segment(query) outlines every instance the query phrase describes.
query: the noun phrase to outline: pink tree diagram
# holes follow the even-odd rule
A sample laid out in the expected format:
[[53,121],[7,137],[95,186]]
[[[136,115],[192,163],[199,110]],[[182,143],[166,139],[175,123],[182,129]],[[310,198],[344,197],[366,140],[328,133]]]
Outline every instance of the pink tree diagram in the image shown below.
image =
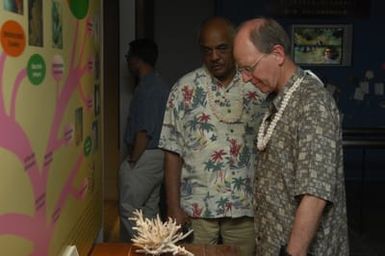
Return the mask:
[[[21,125],[16,115],[17,101],[21,87],[31,85],[25,81],[28,76],[26,68],[21,67],[13,81],[10,101],[6,101],[4,91],[5,84],[4,79],[4,71],[8,60],[15,56],[9,56],[5,50],[0,53],[0,148],[15,156],[24,168],[24,172],[27,176],[33,192],[31,196],[34,206],[34,212],[28,215],[15,212],[0,212],[0,236],[5,235],[17,236],[28,241],[32,244],[32,251],[30,255],[36,256],[49,255],[50,244],[64,207],[70,197],[76,200],[83,200],[87,193],[89,183],[86,177],[80,186],[75,184],[75,179],[81,170],[81,166],[86,158],[81,152],[74,162],[65,164],[69,174],[64,181],[64,185],[55,204],[54,211],[49,212],[46,201],[47,197],[47,188],[52,165],[57,150],[67,147],[71,147],[69,141],[72,137],[72,131],[68,130],[63,133],[61,129],[68,104],[75,93],[79,93],[84,109],[90,113],[92,109],[92,95],[88,97],[85,89],[86,84],[82,84],[82,77],[92,74],[94,67],[94,57],[86,49],[94,33],[93,21],[89,19],[77,19],[69,58],[67,77],[63,81],[62,88],[58,95],[52,118],[47,118],[50,127],[45,149],[44,159],[37,161],[33,146],[27,132]],[[17,185],[14,192],[17,193]]]

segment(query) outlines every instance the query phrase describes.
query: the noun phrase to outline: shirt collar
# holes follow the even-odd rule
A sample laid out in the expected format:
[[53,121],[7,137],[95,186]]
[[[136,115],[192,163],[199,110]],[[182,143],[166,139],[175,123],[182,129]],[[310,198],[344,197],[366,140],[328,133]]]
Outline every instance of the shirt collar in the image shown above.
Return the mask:
[[281,104],[283,97],[290,88],[292,87],[296,80],[305,75],[305,73],[303,69],[299,67],[298,66],[296,70],[290,78],[285,85],[282,90],[277,93],[275,93],[271,95],[269,95],[269,97],[272,103],[272,105],[271,107],[275,108],[275,110],[276,112],[279,108]]
[[[222,85],[221,81],[218,80],[218,79],[211,75],[212,74],[208,71],[207,67],[204,66],[205,75],[207,76],[207,80],[210,81],[211,87],[212,89],[217,90],[218,86],[220,88],[224,88]],[[239,72],[237,70],[234,76],[229,84],[226,88],[226,90],[228,90],[240,81],[241,77]]]
[[141,81],[145,81],[151,79],[156,76],[157,76],[157,72],[153,71],[147,74],[142,77],[141,76]]

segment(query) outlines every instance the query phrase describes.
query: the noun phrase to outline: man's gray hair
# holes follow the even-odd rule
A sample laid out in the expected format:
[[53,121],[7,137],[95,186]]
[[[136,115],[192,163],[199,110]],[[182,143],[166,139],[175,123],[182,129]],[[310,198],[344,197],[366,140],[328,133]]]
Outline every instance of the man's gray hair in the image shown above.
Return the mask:
[[253,29],[250,34],[250,41],[254,44],[257,49],[263,53],[271,53],[275,45],[281,45],[284,49],[285,54],[290,57],[291,51],[291,46],[289,37],[287,33],[284,29],[278,22],[273,19],[269,18],[263,18],[265,22],[258,27]]

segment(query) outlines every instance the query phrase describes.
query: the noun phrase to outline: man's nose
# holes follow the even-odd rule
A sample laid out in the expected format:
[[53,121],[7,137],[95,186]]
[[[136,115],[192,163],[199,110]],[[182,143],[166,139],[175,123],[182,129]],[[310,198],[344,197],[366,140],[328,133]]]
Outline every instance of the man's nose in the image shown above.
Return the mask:
[[220,57],[218,50],[214,49],[211,54],[210,59],[216,61],[214,60],[218,60]]
[[246,82],[250,81],[252,78],[253,77],[249,74],[245,72],[241,72],[241,76],[243,81]]

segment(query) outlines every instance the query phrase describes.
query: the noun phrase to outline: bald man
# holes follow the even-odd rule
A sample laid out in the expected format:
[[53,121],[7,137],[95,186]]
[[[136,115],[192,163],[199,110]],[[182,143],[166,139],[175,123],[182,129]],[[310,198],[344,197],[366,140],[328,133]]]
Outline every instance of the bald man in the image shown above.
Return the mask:
[[253,225],[252,190],[255,167],[255,155],[254,144],[255,132],[263,114],[262,102],[263,94],[251,84],[243,82],[236,69],[232,53],[235,30],[229,21],[220,17],[213,17],[203,22],[199,34],[199,46],[201,50],[203,66],[183,76],[172,88],[166,109],[159,147],[165,149],[165,179],[168,215],[181,224],[191,224],[193,231],[193,243],[208,244],[224,243],[240,246],[242,255],[248,256],[255,255],[255,237]]
[[344,178],[343,170],[341,129],[339,112],[333,99],[315,75],[298,67],[290,58],[290,40],[283,28],[273,19],[259,18],[243,23],[234,40],[234,55],[244,82],[252,83],[263,92],[268,94],[267,100],[268,108],[258,132],[257,145],[259,154],[255,183],[255,222],[257,242],[257,255],[323,255],[349,255],[348,244]]

